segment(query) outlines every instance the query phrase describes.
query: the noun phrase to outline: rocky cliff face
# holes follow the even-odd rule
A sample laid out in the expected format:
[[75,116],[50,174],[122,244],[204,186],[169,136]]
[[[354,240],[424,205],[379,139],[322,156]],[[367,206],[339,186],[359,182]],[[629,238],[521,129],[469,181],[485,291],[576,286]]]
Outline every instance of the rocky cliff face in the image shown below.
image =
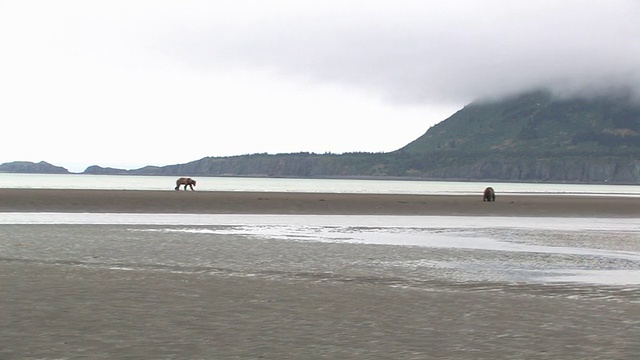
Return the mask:
[[349,176],[367,174],[369,160],[375,158],[375,154],[339,155],[322,155],[303,153],[301,154],[287,154],[275,155],[259,154],[230,157],[210,157],[184,164],[166,166],[162,167],[147,167],[131,171],[132,174],[147,175],[190,175],[231,176],[300,177]]
[[324,155],[309,155],[303,156],[277,155],[251,156],[231,158],[207,158],[185,164],[162,167],[149,167],[131,171],[130,174],[161,175],[227,176],[317,177],[404,177],[434,179],[473,180],[530,181],[566,182],[575,183],[615,183],[636,184],[640,183],[640,160],[627,157],[614,157],[592,158],[588,157],[538,158],[527,159],[502,157],[482,158],[469,161],[465,163],[453,161],[446,165],[430,166],[429,161],[396,154],[359,154],[355,157],[335,155],[329,158]]
[[[286,155],[251,155],[226,158],[206,158],[188,163],[161,167],[150,166],[134,170],[117,169],[94,166],[87,168],[84,174],[111,175],[221,176],[308,177],[403,177],[433,179],[471,180],[536,181],[582,183],[609,183],[640,184],[640,159],[631,157],[554,157],[525,159],[504,157],[481,158],[463,163],[455,160],[435,166],[429,165],[435,162],[427,158],[412,158],[407,155],[395,154],[365,154],[345,155],[316,155],[312,154]],[[27,164],[0,165],[0,171],[9,172],[40,173],[69,173],[65,169],[45,164],[38,166]]]
[[463,179],[476,180],[530,181],[566,182],[573,183],[607,183],[640,184],[640,160],[627,158],[569,158],[518,159],[512,160],[508,159],[482,160],[469,165],[444,167],[426,171],[423,175],[429,178]]

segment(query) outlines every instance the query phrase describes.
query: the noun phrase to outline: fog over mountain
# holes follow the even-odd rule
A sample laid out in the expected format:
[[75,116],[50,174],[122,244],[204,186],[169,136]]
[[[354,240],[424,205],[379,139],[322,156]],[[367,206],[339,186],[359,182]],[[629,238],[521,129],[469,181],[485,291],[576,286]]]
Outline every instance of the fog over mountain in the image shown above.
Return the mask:
[[[230,15],[233,10],[217,12],[217,21],[181,29],[158,44],[160,51],[172,53],[179,59],[201,67],[217,63],[243,63],[247,66],[260,66],[291,76],[317,81],[346,83],[379,92],[389,101],[427,103],[445,102],[466,103],[483,97],[498,97],[540,88],[547,88],[562,96],[585,95],[599,95],[613,91],[632,91],[637,95],[640,85],[640,20],[640,1],[499,1],[456,1],[448,2],[402,1],[390,3],[356,1],[337,7],[334,1],[318,2],[303,10],[308,4],[290,4],[291,8],[274,13],[266,9],[245,14],[249,20],[238,26]],[[185,38],[192,39],[187,43],[181,42]]]

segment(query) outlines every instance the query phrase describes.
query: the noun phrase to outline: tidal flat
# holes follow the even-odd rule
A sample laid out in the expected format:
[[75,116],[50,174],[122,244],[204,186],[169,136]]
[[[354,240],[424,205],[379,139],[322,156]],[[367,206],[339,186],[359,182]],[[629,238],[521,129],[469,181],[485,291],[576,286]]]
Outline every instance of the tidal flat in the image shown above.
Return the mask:
[[496,218],[448,216],[324,216],[250,215],[5,213],[0,227],[1,337],[0,357],[8,359],[107,358],[163,359],[348,358],[410,359],[423,358],[485,359],[506,358],[602,358],[633,359],[639,354],[640,320],[640,276],[640,231],[633,219],[593,218]]

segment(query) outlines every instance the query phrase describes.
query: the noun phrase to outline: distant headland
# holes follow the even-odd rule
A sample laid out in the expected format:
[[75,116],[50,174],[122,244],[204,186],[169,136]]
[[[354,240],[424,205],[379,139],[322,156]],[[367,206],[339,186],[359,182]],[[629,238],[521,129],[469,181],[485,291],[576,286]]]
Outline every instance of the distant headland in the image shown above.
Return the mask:
[[[340,154],[291,153],[287,154],[256,154],[221,157],[207,157],[182,164],[159,166],[150,166],[129,170],[90,165],[82,174],[109,175],[220,176],[287,177],[310,178],[396,178],[442,180],[534,181],[539,182],[633,184],[640,184],[640,104],[631,95],[616,95],[585,98],[558,98],[545,91],[533,91],[497,101],[482,101],[471,103],[400,149],[386,153],[370,153],[360,152]],[[66,169],[43,161],[37,162],[14,161],[0,165],[0,172],[59,174],[71,173]]]

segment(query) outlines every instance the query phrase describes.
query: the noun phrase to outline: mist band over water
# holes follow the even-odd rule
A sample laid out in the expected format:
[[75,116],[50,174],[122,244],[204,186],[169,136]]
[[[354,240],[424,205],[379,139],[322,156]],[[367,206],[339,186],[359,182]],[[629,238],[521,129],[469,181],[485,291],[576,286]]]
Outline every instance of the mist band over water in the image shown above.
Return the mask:
[[[336,193],[406,194],[445,195],[478,195],[487,186],[493,186],[498,194],[576,195],[631,196],[640,197],[640,185],[565,184],[539,183],[479,182],[432,181],[400,180],[329,179],[254,178],[233,177],[197,177],[196,191],[285,192]],[[0,173],[0,188],[65,189],[132,190],[173,190],[177,177],[167,176],[94,175],[66,174],[62,175],[36,174],[12,174]]]

